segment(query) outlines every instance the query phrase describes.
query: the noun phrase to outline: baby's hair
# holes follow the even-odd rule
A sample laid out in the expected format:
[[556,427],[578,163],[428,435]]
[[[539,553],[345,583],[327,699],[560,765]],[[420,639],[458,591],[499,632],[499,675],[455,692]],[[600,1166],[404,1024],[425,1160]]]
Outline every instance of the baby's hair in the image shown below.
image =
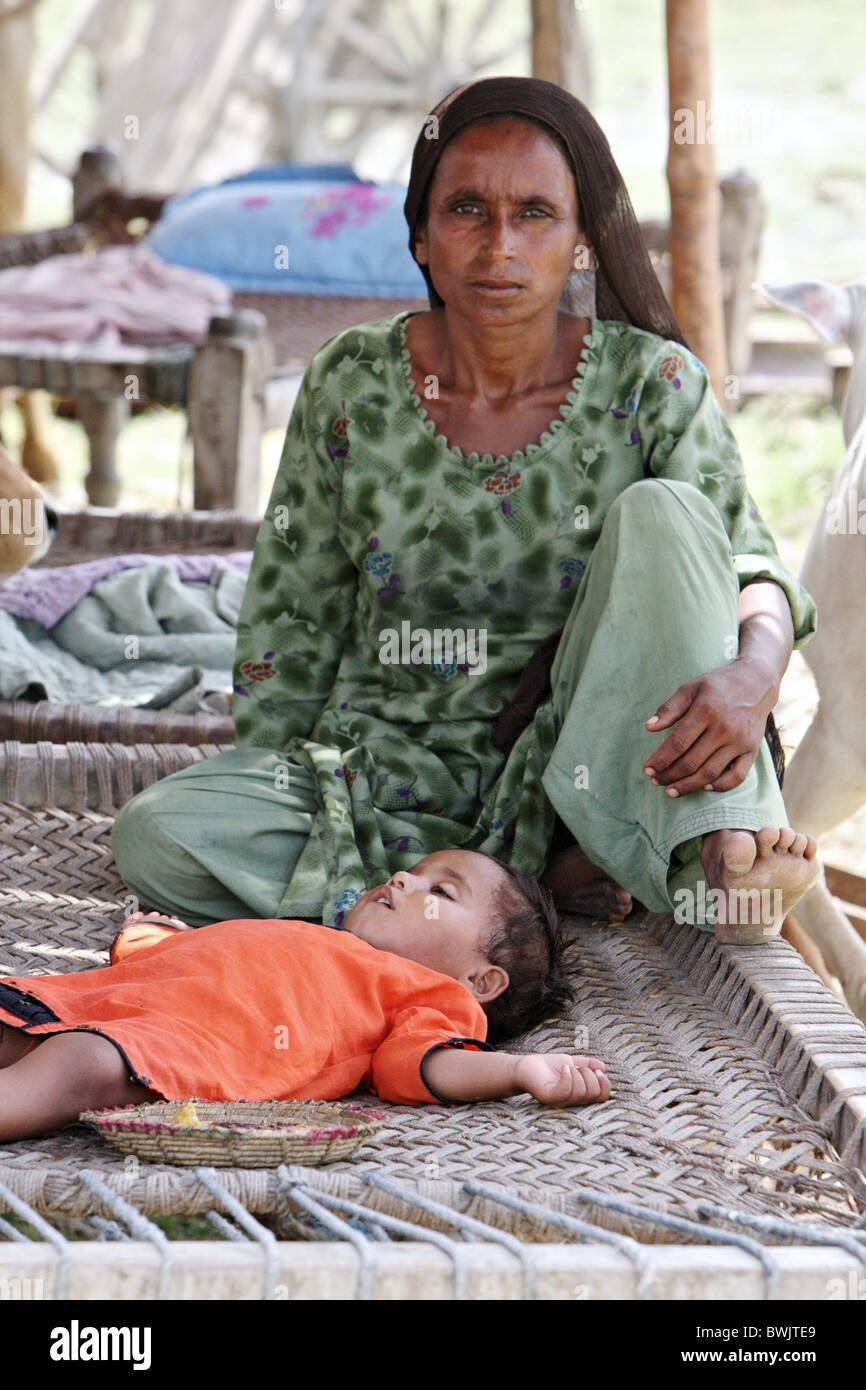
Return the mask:
[[515,1036],[565,1009],[572,1000],[572,992],[563,963],[564,941],[559,919],[551,894],[536,880],[485,854],[503,869],[509,878],[494,891],[493,904],[496,920],[486,947],[486,954],[491,964],[500,966],[509,973],[509,985],[503,993],[484,1007],[488,1022],[488,1037],[491,1042],[502,1041]]

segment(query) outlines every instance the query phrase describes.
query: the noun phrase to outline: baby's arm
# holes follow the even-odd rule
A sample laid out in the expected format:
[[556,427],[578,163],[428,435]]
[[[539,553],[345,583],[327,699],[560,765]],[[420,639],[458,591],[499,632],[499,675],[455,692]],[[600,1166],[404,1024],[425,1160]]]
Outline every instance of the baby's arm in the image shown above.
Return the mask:
[[427,1056],[423,1065],[425,1079],[435,1093],[447,1100],[463,1102],[502,1098],[527,1092],[543,1103],[556,1106],[567,1106],[607,1100],[611,1093],[604,1063],[594,1057],[552,1053],[511,1054],[500,1052],[482,1052],[440,1048]]

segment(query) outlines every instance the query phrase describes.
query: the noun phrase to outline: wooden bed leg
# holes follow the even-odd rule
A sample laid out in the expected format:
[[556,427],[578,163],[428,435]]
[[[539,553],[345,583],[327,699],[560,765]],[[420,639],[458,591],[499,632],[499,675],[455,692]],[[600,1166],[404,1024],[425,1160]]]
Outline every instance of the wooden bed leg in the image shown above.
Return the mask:
[[129,417],[129,403],[122,395],[81,395],[76,404],[78,417],[88,436],[90,448],[90,467],[85,483],[89,505],[112,508],[117,506],[120,490],[120,479],[116,466],[116,448],[120,430]]
[[792,945],[823,982],[843,1003],[847,1003],[842,987],[838,979],[829,972],[821,952],[801,925],[793,913],[789,913],[782,926],[780,935]]
[[254,516],[259,513],[261,447],[266,390],[273,354],[263,313],[247,309],[216,316],[211,320],[208,339],[197,349],[190,368],[187,409],[194,450],[194,509],[234,509]]

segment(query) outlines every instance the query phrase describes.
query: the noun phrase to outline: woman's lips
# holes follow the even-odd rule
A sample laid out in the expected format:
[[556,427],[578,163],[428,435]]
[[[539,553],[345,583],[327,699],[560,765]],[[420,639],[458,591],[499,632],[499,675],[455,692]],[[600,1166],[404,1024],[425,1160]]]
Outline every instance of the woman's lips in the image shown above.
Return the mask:
[[502,296],[512,295],[522,290],[522,286],[514,282],[480,281],[478,282],[472,282],[472,287],[481,293]]

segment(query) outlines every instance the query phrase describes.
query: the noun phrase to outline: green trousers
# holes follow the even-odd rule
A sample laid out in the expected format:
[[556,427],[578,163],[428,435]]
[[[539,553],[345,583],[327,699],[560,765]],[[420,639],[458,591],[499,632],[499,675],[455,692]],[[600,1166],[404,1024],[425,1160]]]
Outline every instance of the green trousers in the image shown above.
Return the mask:
[[[628,487],[611,505],[577,593],[551,671],[557,741],[541,782],[549,799],[586,854],[651,911],[677,910],[678,918],[707,928],[707,885],[699,857],[702,836],[713,829],[787,825],[787,816],[766,740],[744,782],[728,792],[699,791],[673,799],[642,770],[671,730],[648,733],[644,721],[685,682],[730,662],[737,649],[739,585],[726,532],[714,504],[691,483],[650,478]],[[116,822],[111,843],[122,878],[144,904],[178,914],[194,925],[241,917],[275,917],[318,808],[315,786],[302,769],[293,767],[288,789],[275,774],[286,758],[278,751],[249,745],[221,753],[158,782],[125,805]]]

